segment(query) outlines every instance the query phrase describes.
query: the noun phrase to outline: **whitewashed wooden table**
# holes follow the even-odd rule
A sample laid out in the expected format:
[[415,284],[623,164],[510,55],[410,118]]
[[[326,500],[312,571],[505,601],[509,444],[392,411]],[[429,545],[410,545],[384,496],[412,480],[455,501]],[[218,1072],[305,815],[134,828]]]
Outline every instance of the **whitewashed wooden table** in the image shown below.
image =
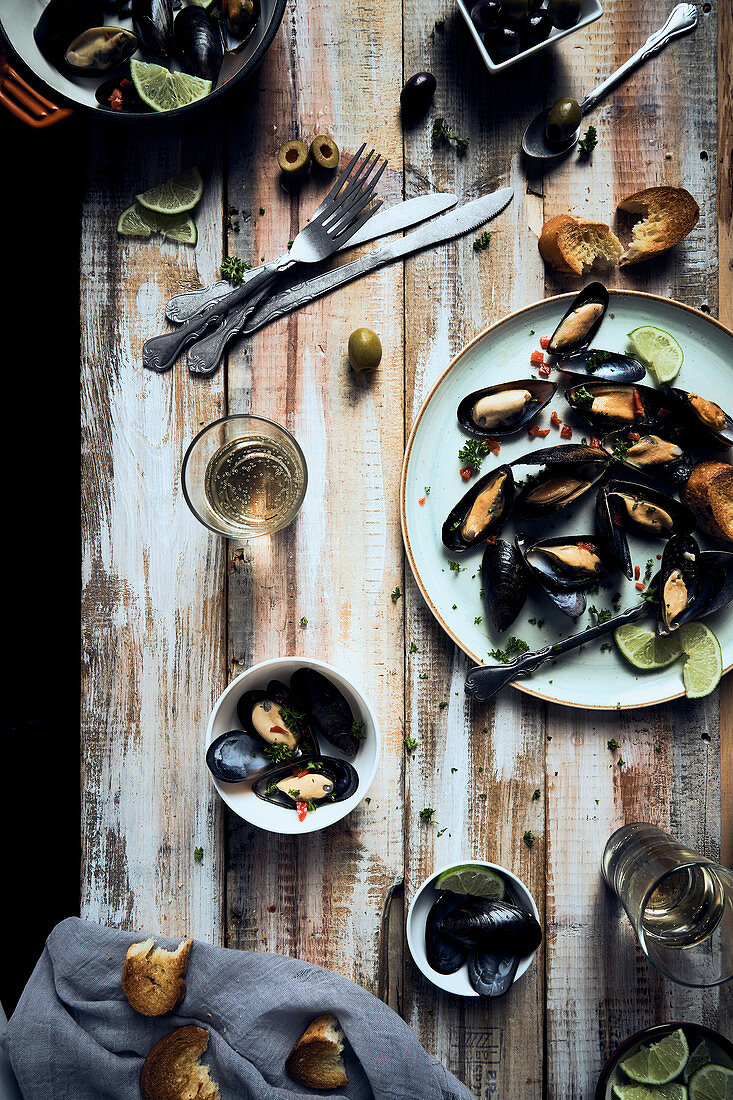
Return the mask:
[[[729,687],[706,700],[617,715],[546,706],[510,689],[488,708],[468,705],[462,689],[468,662],[438,630],[405,568],[399,529],[398,488],[404,441],[425,393],[456,351],[487,324],[538,298],[572,288],[542,267],[534,234],[545,218],[566,210],[612,218],[616,200],[646,185],[683,183],[700,201],[701,219],[692,236],[664,259],[612,275],[611,284],[669,295],[733,323],[731,252],[731,10],[705,2],[696,33],[676,43],[604,102],[595,116],[600,142],[588,165],[570,161],[546,178],[526,181],[517,151],[523,127],[540,106],[569,91],[585,93],[662,23],[672,3],[609,0],[603,20],[499,80],[489,78],[450,0],[367,0],[348,11],[336,0],[291,0],[280,32],[246,96],[233,102],[228,117],[153,135],[94,127],[82,228],[83,588],[83,915],[103,923],[300,956],[343,973],[391,1003],[477,1096],[590,1100],[603,1057],[631,1030],[674,1017],[730,1027],[724,993],[685,991],[651,972],[600,880],[599,857],[607,835],[624,820],[654,820],[708,853],[720,851],[722,781],[724,855],[731,859],[732,745]],[[215,280],[225,250],[252,263],[280,254],[319,199],[317,184],[289,197],[278,187],[275,152],[281,141],[327,131],[348,151],[369,139],[391,160],[381,188],[389,202],[437,188],[469,196],[511,182],[516,200],[493,225],[489,250],[476,254],[468,237],[377,273],[268,328],[235,349],[214,379],[197,381],[180,366],[162,377],[141,369],[141,342],[157,330],[169,295]],[[385,751],[369,803],[326,833],[280,840],[226,813],[207,777],[203,749],[209,707],[230,678],[255,661],[286,653],[318,657],[338,665],[364,685],[382,724]],[[480,856],[508,865],[530,885],[543,916],[546,938],[535,965],[505,1000],[490,1003],[440,996],[412,966],[403,935],[404,912],[418,885],[437,865]],[[181,457],[198,428],[226,413],[249,409],[290,428],[307,453],[311,485],[297,524],[275,537],[240,546],[211,536],[191,518],[179,486]],[[196,162],[207,179],[196,250],[116,239],[114,217],[133,194]],[[426,67],[439,78],[434,110],[425,123],[403,131],[397,110],[403,78]],[[380,332],[385,352],[380,372],[366,381],[350,373],[344,360],[348,334],[360,324]],[[430,118],[438,113],[471,142],[465,159],[430,143]],[[617,739],[627,766],[619,769],[605,743]],[[434,806],[437,827],[419,819],[424,806]],[[230,208],[242,231],[223,230]],[[527,828],[537,837],[531,851],[521,841]],[[404,736],[419,740],[414,753],[404,752]]]

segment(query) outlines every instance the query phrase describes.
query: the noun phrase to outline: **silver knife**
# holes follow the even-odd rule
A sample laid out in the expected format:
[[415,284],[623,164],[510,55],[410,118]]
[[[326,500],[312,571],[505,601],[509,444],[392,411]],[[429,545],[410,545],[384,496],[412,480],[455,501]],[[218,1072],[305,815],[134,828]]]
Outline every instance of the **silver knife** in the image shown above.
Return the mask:
[[239,310],[233,310],[214,332],[205,336],[189,348],[187,358],[189,370],[195,374],[208,375],[214,371],[228,343],[240,333],[251,334],[261,327],[366,273],[420,250],[439,244],[474,230],[501,212],[513,198],[513,188],[508,187],[468,203],[397,240],[383,245],[367,255],[296,285],[278,294],[269,297],[265,304],[263,294]]
[[[344,251],[386,235],[409,228],[454,206],[459,201],[455,194],[432,193],[404,201],[374,215],[339,251]],[[231,282],[221,281],[211,286],[178,294],[170,299],[165,310],[166,319],[179,325],[189,320],[204,308],[226,296],[233,288]],[[257,273],[258,268],[253,268],[244,274],[243,284]]]

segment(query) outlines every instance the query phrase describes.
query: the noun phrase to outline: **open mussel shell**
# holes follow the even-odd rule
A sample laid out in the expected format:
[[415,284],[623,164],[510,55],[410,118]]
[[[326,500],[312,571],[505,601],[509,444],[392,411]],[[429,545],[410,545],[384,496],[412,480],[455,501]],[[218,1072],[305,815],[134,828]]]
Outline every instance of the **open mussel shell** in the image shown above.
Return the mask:
[[697,617],[707,617],[726,607],[733,601],[733,553],[725,551],[700,550],[698,557],[698,565],[701,571],[702,580],[700,597],[695,610]]
[[146,50],[166,62],[171,54],[173,29],[173,13],[172,0],[132,0],[132,16],[135,31],[142,45]]
[[478,545],[492,535],[499,533],[511,513],[514,496],[514,480],[511,468],[505,464],[484,475],[472,486],[451,511],[443,525],[441,535],[444,546],[448,549],[459,553]]
[[545,471],[527,481],[516,497],[514,504],[514,514],[522,521],[534,522],[552,515],[578,500],[603,477],[608,457],[600,448],[571,444],[539,449],[516,460],[512,465],[545,465]]
[[262,800],[295,810],[298,802],[312,803],[316,806],[347,800],[358,790],[359,780],[358,773],[348,761],[325,756],[302,757],[297,762],[272,768],[253,782],[252,791]]
[[470,897],[443,917],[437,924],[438,931],[470,950],[481,953],[511,953],[523,956],[536,950],[543,938],[540,925],[532,913],[510,902]]
[[552,355],[570,356],[588,346],[594,337],[605,315],[609,299],[607,289],[600,282],[593,282],[584,287],[570,305],[551,337],[547,350]]
[[697,607],[702,607],[707,595],[706,586],[701,584],[704,574],[700,564],[700,548],[693,536],[689,534],[672,537],[666,544],[657,580],[658,622],[658,634],[667,635],[695,616]]
[[614,480],[601,487],[596,500],[596,526],[608,554],[618,565],[628,578],[632,580],[633,568],[626,531],[632,531],[641,537],[670,539],[674,534],[689,533],[694,529],[695,521],[693,515],[685,505],[657,489],[635,482]]
[[244,693],[237,702],[237,716],[244,730],[264,746],[272,762],[286,759],[290,756],[318,754],[318,744],[304,714],[298,709],[298,705],[289,689],[279,681],[272,680],[265,689],[253,689]]
[[537,415],[552,399],[557,389],[557,383],[536,379],[522,379],[503,383],[475,391],[463,398],[457,409],[457,418],[462,428],[474,436],[494,438],[506,437],[530,425]]
[[264,746],[261,740],[242,730],[237,730],[222,734],[211,743],[206,754],[206,763],[213,776],[219,781],[233,783],[240,782],[263,773],[272,767],[271,762],[264,752]]
[[576,412],[593,428],[605,432],[626,427],[631,428],[651,420],[659,406],[659,394],[650,388],[622,382],[587,381],[573,386],[566,391],[565,398],[570,407]]
[[432,969],[441,974],[454,974],[467,960],[468,948],[438,930],[438,924],[464,901],[464,895],[444,891],[435,901],[428,914],[425,930],[425,946],[427,960]]
[[523,608],[528,592],[528,578],[523,559],[517,548],[504,540],[492,537],[487,541],[481,564],[481,585],[486,605],[495,628],[499,631],[504,631],[513,623]]
[[64,54],[64,63],[67,69],[81,76],[94,76],[106,74],[124,63],[134,54],[138,47],[138,39],[132,32],[119,27],[98,27],[85,30],[70,43]]
[[660,480],[676,485],[681,484],[687,480],[692,472],[693,462],[691,455],[679,445],[663,438],[648,425],[641,425],[631,431],[626,428],[610,433],[602,441],[601,447],[613,460],[646,477]]
[[508,952],[498,953],[486,953],[474,952],[469,955],[468,964],[469,979],[473,988],[480,996],[496,998],[505,994],[513,983],[521,958],[518,954],[513,954]]
[[209,80],[215,84],[218,78],[224,55],[224,45],[220,21],[216,20],[203,8],[197,6],[189,5],[177,13],[173,26],[173,51],[184,72],[193,76]]
[[532,577],[557,607],[566,615],[576,618],[585,611],[586,604],[585,591],[607,576],[611,570],[611,564],[595,536],[560,536],[531,542],[524,534],[517,534],[516,545]]
[[588,376],[596,380],[625,383],[634,383],[645,377],[646,369],[641,361],[632,356],[593,348],[585,350],[555,363],[555,369],[566,374]]
[[321,737],[349,756],[355,756],[364,737],[364,723],[356,720],[350,705],[340,690],[325,676],[312,668],[300,668],[291,677],[291,690],[297,701],[299,709],[304,712],[316,737]]
[[88,28],[100,26],[104,21],[104,5],[101,0],[51,0],[46,5],[33,31],[35,41],[39,49],[46,59],[56,66],[61,65],[66,50],[70,43]]
[[680,412],[690,432],[692,443],[710,446],[718,450],[724,450],[733,446],[733,418],[714,401],[696,393],[665,385],[664,392],[674,411]]

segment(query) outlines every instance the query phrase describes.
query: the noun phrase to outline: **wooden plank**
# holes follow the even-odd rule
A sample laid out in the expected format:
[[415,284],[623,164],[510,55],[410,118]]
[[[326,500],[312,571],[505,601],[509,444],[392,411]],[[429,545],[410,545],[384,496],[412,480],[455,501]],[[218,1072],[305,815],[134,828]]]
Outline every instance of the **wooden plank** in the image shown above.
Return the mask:
[[[83,211],[81,286],[83,465],[82,490],[83,547],[82,834],[82,915],[103,923],[176,935],[193,934],[210,941],[220,939],[221,887],[220,810],[206,771],[202,750],[206,718],[222,683],[222,612],[223,546],[191,517],[180,490],[180,465],[185,448],[200,427],[222,413],[223,378],[197,382],[180,366],[160,377],[141,369],[142,341],[161,327],[165,299],[182,287],[211,282],[219,263],[221,200],[218,127],[209,125],[186,134],[185,155],[178,131],[94,127],[91,138],[90,186]],[[206,194],[197,212],[200,242],[196,250],[151,242],[117,240],[114,219],[136,193],[184,169],[197,161],[207,180]],[[196,846],[204,848],[203,864],[193,862]]]
[[[236,350],[229,363],[229,409],[260,412],[289,427],[303,446],[309,469],[309,489],[299,521],[278,537],[230,547],[229,600],[229,660],[232,673],[266,657],[293,653],[324,658],[363,685],[378,715],[384,739],[383,757],[371,795],[344,823],[302,839],[267,835],[233,818],[228,819],[227,942],[234,946],[283,951],[330,967],[379,992],[380,926],[388,895],[401,878],[402,600],[394,605],[389,594],[403,583],[399,531],[394,519],[403,444],[402,271],[396,265],[276,323]],[[234,118],[229,131],[228,202],[252,214],[240,239],[230,241],[249,261],[279,255],[320,200],[329,181],[312,175],[297,192],[281,190],[274,153],[282,141],[299,135],[307,144],[319,132],[332,133],[345,156],[366,139],[391,160],[378,191],[391,202],[401,199],[402,146],[397,119],[385,111],[400,64],[400,9],[370,1],[341,34],[342,8],[331,0],[324,5],[289,9],[282,30],[258,76],[257,111]],[[376,376],[357,378],[345,363],[349,331],[364,324],[381,334],[385,355]]]

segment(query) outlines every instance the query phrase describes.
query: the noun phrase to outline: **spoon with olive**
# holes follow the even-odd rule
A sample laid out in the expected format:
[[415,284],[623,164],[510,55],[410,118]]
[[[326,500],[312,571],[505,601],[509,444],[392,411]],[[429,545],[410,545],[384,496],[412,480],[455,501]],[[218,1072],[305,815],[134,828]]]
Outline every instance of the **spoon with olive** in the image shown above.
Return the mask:
[[681,3],[674,8],[662,28],[652,34],[640,49],[580,102],[568,97],[559,100],[550,108],[537,115],[525,130],[522,141],[522,149],[527,157],[541,161],[553,161],[567,155],[578,142],[582,118],[590,112],[603,97],[624,80],[637,68],[658,53],[675,38],[691,31],[696,27],[698,20],[697,9],[690,3]]

